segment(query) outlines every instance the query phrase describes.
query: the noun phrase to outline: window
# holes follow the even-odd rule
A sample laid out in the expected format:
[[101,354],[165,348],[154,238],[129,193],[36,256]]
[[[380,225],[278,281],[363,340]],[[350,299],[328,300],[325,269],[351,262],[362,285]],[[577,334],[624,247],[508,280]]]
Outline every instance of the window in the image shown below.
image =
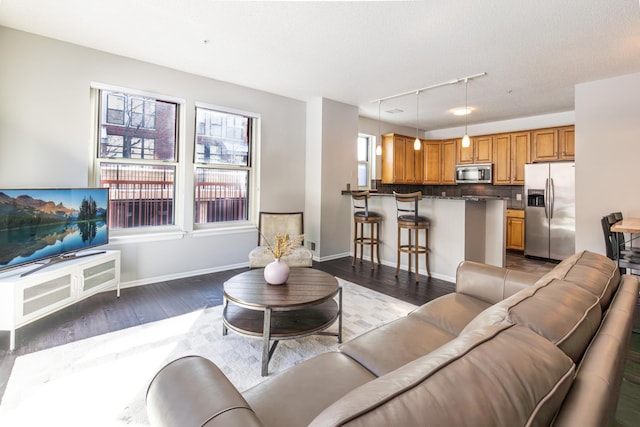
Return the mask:
[[371,148],[373,145],[373,137],[368,135],[359,134],[357,143],[358,177],[358,189],[368,189],[370,186],[371,168],[371,164],[370,160],[371,156]]
[[112,229],[171,225],[175,224],[175,199],[177,156],[177,128],[179,107],[177,103],[149,96],[106,90],[98,90],[98,127],[97,172],[100,186],[109,188],[109,224]]
[[249,212],[249,188],[252,181],[252,172],[251,155],[254,135],[253,131],[257,118],[247,114],[226,112],[210,108],[196,107],[195,159],[195,197],[194,220],[195,224],[205,224],[248,220]]

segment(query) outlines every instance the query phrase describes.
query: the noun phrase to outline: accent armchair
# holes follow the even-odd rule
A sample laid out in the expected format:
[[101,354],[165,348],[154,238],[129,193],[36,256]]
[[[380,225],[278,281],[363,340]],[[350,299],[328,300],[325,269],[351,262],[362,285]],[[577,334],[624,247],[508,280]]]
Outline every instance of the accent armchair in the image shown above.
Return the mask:
[[[274,260],[274,256],[267,251],[267,243],[265,239],[272,245],[275,243],[275,235],[288,233],[292,238],[303,234],[304,230],[303,223],[303,212],[285,212],[281,213],[267,212],[260,212],[258,226],[258,246],[249,253],[249,268],[262,268]],[[294,250],[290,255],[284,256],[280,259],[291,267],[312,267],[312,252],[303,245]]]

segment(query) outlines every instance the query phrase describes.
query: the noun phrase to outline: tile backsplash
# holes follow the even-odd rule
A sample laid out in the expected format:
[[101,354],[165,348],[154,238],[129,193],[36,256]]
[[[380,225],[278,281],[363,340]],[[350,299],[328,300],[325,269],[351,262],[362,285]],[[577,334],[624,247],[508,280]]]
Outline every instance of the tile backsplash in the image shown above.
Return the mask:
[[460,197],[466,195],[496,196],[508,199],[507,206],[510,209],[524,209],[525,205],[524,198],[524,186],[520,185],[503,185],[481,184],[436,185],[418,185],[396,184],[382,184],[377,180],[374,185],[380,193],[392,193],[393,191],[404,192],[409,192],[420,191],[425,195],[431,195],[440,196],[444,194],[448,196]]

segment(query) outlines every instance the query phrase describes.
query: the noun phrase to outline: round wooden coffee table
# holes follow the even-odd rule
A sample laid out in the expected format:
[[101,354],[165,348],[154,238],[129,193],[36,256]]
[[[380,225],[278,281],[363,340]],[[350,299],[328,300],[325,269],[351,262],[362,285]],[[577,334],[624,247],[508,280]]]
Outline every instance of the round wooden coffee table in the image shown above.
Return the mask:
[[[223,335],[227,335],[228,329],[245,336],[258,337],[263,338],[262,376],[268,375],[268,363],[280,340],[297,338],[313,334],[329,335],[338,337],[338,342],[342,343],[342,290],[335,277],[327,273],[310,268],[292,268],[289,278],[284,285],[268,285],[264,278],[264,269],[255,269],[236,275],[225,282],[223,300]],[[338,333],[322,332],[333,324],[338,319]],[[333,298],[338,294],[338,302]]]

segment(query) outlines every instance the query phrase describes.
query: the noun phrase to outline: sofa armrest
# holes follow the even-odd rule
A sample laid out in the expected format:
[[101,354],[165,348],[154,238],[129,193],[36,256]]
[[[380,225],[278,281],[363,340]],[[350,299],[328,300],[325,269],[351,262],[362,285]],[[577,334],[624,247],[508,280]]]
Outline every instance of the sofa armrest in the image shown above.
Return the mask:
[[456,292],[468,295],[474,297],[491,304],[495,304],[525,288],[532,285],[543,276],[494,266],[470,261],[464,261],[458,267],[456,275]]
[[187,356],[175,360],[162,368],[152,380],[148,388],[146,399],[148,417],[153,426],[218,426],[239,425],[251,427],[263,426],[244,398],[214,363],[200,356]]
[[611,425],[615,414],[625,369],[625,363],[628,354],[638,296],[638,280],[636,276],[623,275],[620,285],[602,322],[599,330],[592,340],[580,363],[574,382],[553,424],[554,427],[570,427],[574,426],[593,427]]

